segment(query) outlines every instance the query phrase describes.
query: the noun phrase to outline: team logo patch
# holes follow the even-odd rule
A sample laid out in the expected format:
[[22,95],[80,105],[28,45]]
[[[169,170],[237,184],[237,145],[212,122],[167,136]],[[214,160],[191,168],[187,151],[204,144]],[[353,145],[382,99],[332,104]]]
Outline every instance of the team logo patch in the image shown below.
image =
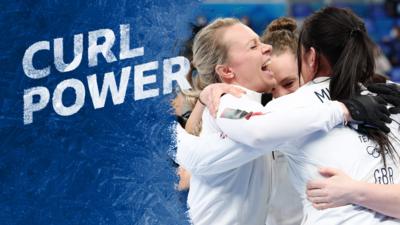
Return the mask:
[[259,112],[249,112],[242,110],[239,109],[225,108],[220,117],[222,118],[231,119],[240,119],[244,118],[248,120],[249,119],[253,116],[259,115],[263,115],[265,113]]

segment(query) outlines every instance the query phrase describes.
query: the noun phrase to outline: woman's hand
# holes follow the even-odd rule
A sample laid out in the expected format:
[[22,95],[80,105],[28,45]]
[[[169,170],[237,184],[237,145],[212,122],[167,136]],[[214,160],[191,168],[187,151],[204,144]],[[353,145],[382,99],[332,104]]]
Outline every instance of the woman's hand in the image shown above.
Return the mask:
[[331,168],[321,168],[319,171],[321,175],[328,178],[325,179],[309,181],[307,184],[307,199],[312,203],[313,207],[320,210],[330,208],[342,206],[352,203],[353,199],[352,193],[354,189],[357,185],[357,181],[353,180],[343,172],[339,170]]
[[220,99],[223,94],[227,93],[237,97],[241,97],[242,95],[246,93],[243,89],[236,87],[235,86],[223,83],[214,83],[216,84],[211,84],[209,85],[200,93],[199,100],[202,104],[206,105],[209,110],[211,115],[215,118],[218,108]]
[[177,174],[179,178],[179,181],[177,186],[177,190],[180,191],[188,190],[190,186],[190,181],[191,175],[187,170],[180,166],[177,169]]
[[400,86],[394,83],[375,83],[367,86],[367,89],[372,92],[377,94],[384,99],[389,103],[393,105],[393,107],[389,108],[389,110],[392,114],[396,114],[400,113]]
[[369,127],[375,128],[383,132],[387,133],[391,132],[389,128],[386,124],[391,122],[390,113],[388,109],[386,108],[387,102],[380,96],[362,95],[358,95],[345,100],[341,101],[347,108],[350,112],[351,118],[350,122],[358,125],[356,130],[364,134],[364,128]]

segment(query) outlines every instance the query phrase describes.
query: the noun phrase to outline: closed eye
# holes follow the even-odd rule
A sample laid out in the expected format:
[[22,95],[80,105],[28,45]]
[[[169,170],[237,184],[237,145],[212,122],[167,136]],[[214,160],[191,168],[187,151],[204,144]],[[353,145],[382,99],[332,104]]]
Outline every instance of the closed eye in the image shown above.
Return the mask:
[[293,84],[295,82],[291,81],[283,85],[285,88],[290,88]]

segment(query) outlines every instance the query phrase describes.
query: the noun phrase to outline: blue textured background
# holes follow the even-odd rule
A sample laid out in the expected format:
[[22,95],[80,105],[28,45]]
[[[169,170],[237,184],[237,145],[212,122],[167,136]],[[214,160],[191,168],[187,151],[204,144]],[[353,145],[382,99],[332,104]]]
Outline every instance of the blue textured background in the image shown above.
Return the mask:
[[[194,20],[192,12],[200,3],[196,1],[180,0],[169,1],[159,0],[136,1],[122,0],[32,0],[16,1],[0,0],[0,7],[0,150],[0,224],[42,225],[115,224],[188,224],[185,215],[184,194],[176,193],[173,182],[176,178],[167,154],[171,143],[169,127],[173,120],[169,103],[171,95],[137,101],[133,99],[133,79],[131,75],[124,104],[114,106],[109,95],[104,108],[94,110],[88,90],[86,76],[96,73],[99,79],[107,72],[115,71],[118,83],[121,67],[159,60],[159,69],[156,73],[158,82],[147,88],[159,88],[162,94],[162,60],[179,55],[180,43],[190,35],[189,22]],[[22,67],[22,58],[25,51],[32,43],[44,40],[52,42],[54,38],[64,37],[64,54],[71,59],[73,34],[84,33],[84,50],[82,63],[75,71],[60,74],[53,67],[50,75],[44,79],[33,80],[25,76]],[[51,95],[56,85],[67,78],[76,78],[84,83],[86,91],[85,104],[79,112],[70,117],[61,117],[54,112],[50,102],[44,110],[34,113],[34,122],[29,125],[23,125],[23,90],[40,85],[47,87]],[[88,68],[87,55],[87,32],[103,28],[112,28],[117,38],[112,50],[117,57],[119,53],[119,25],[128,23],[131,27],[131,47],[144,47],[146,54],[142,57],[109,63],[99,56],[99,66]],[[50,54],[40,62],[52,63]]]

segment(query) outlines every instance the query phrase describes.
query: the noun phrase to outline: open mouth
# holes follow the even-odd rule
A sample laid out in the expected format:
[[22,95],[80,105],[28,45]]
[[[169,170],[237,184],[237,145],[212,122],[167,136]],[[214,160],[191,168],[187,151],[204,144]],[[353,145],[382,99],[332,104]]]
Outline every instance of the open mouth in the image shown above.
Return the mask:
[[267,71],[271,72],[270,68],[269,67],[270,63],[271,65],[271,60],[270,59],[265,62],[264,63],[261,67],[262,72],[263,71]]

